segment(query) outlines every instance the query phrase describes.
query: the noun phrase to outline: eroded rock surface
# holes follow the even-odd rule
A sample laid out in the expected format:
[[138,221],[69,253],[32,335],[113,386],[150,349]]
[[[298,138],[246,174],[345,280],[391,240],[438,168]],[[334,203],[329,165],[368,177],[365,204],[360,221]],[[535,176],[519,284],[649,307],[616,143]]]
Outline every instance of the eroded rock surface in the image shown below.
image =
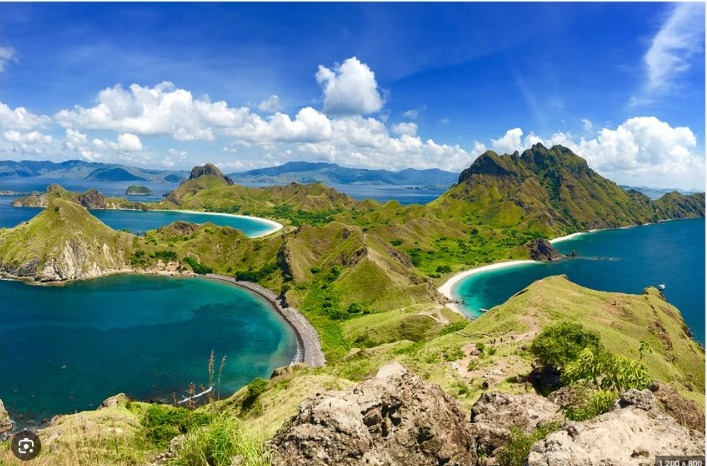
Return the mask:
[[0,436],[6,433],[11,431],[13,427],[13,424],[5,407],[1,399],[0,401]]
[[274,450],[273,466],[325,465],[345,466],[350,465],[467,465],[476,464],[475,443],[468,429],[468,419],[459,405],[437,385],[427,383],[398,364],[394,363],[381,368],[377,374],[348,391],[322,393],[301,404],[299,413],[277,433],[269,444]]
[[624,394],[611,411],[584,423],[567,422],[560,430],[533,444],[528,460],[528,466],[644,466],[653,465],[655,457],[659,455],[704,455],[705,451],[704,433],[689,429],[680,425],[674,418],[663,413],[657,408],[655,398],[649,390],[630,390]]

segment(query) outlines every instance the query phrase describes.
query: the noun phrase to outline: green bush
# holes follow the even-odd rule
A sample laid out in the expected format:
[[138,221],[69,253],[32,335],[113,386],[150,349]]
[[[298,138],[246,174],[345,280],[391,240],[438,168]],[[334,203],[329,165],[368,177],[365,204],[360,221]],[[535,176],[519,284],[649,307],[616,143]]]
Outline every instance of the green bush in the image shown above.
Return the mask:
[[562,376],[564,382],[568,384],[582,382],[590,382],[604,390],[611,390],[620,393],[632,388],[643,389],[647,387],[651,380],[645,366],[641,363],[622,356],[603,351],[594,351],[590,348],[586,348],[577,358],[566,366]]
[[391,242],[392,245],[395,246],[399,246],[403,244],[404,240],[397,238],[399,239],[393,239]]
[[599,335],[584,328],[581,324],[569,322],[562,322],[546,328],[535,338],[530,346],[530,350],[540,361],[543,365],[562,369],[569,363],[577,359],[585,348],[589,348],[598,353],[602,349]]
[[203,413],[199,413],[183,408],[176,408],[163,405],[151,404],[147,410],[142,422],[147,439],[157,446],[162,448],[167,446],[172,438],[185,433],[194,428],[205,424],[209,421],[209,417]]
[[563,407],[563,412],[568,419],[575,421],[584,421],[590,419],[607,412],[611,409],[618,396],[615,392],[604,390],[595,391],[589,390],[583,394],[580,402]]
[[199,263],[195,258],[187,256],[183,258],[183,261],[187,263],[192,269],[195,273],[200,274],[205,274],[212,273],[213,269],[205,265]]
[[262,443],[256,440],[244,432],[239,422],[235,419],[231,419],[221,414],[209,425],[188,434],[176,457],[169,464],[177,466],[228,466],[232,464],[234,457],[241,456],[242,460],[239,464],[246,466],[263,466],[270,465],[270,458]]
[[176,261],[177,259],[177,254],[175,251],[165,250],[158,250],[158,251],[153,252],[152,257],[158,259],[162,259],[166,261]]
[[247,393],[242,403],[243,410],[249,410],[255,403],[258,397],[266,390],[268,385],[268,381],[261,378],[257,378],[249,383],[247,387]]
[[444,264],[446,265],[441,265],[437,266],[436,271],[438,273],[450,273],[452,270],[451,266]]
[[501,448],[498,458],[500,466],[523,466],[529,455],[532,444],[537,441],[542,439],[559,428],[559,424],[551,424],[541,427],[529,434],[524,433],[523,430],[515,426],[511,428],[511,438],[508,444]]

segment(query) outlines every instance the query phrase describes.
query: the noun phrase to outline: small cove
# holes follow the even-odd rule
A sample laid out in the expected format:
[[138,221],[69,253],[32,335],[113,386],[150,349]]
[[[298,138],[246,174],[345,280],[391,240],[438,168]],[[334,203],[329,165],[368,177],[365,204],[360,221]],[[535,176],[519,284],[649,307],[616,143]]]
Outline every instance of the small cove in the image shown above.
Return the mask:
[[211,350],[215,352],[217,369],[223,355],[227,356],[221,383],[221,396],[228,396],[257,376],[268,378],[274,368],[289,364],[297,350],[296,336],[284,319],[260,296],[237,287],[200,278],[177,278],[134,275],[118,275],[61,286],[34,286],[12,281],[0,281],[0,338],[5,349],[0,356],[0,397],[13,418],[23,424],[30,420],[38,423],[57,414],[97,408],[106,397],[123,391],[135,399],[172,401],[172,395],[182,399],[190,382],[194,382],[197,388],[208,385],[208,361]]
[[470,317],[479,317],[481,309],[489,309],[503,302],[535,281],[551,275],[566,274],[571,281],[592,289],[639,294],[648,286],[666,285],[665,294],[667,301],[679,308],[696,341],[705,344],[705,219],[689,219],[631,228],[599,231],[574,237],[554,244],[561,253],[567,254],[574,250],[579,256],[554,262],[515,265],[473,275],[462,280],[452,287],[452,295],[463,302],[459,307]]

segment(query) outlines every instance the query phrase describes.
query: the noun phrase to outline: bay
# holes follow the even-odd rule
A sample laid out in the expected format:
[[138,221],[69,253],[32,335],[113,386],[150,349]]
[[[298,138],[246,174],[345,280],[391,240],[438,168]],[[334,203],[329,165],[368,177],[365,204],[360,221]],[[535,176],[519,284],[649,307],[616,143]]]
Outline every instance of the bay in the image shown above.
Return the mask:
[[268,378],[275,367],[288,365],[294,356],[297,346],[295,334],[281,316],[260,296],[234,286],[201,278],[179,278],[132,275],[117,275],[60,286],[35,286],[13,281],[0,281],[0,340],[4,344],[0,356],[0,396],[13,419],[22,424],[32,420],[38,422],[58,414],[97,408],[106,397],[122,392],[141,400],[159,399],[168,402],[184,396],[190,382],[208,387],[208,362],[211,351],[215,352],[217,370],[222,357],[227,356],[221,380],[221,394],[226,397],[256,377]]
[[704,344],[705,340],[705,219],[690,219],[665,222],[657,224],[624,229],[606,230],[584,234],[553,244],[561,253],[567,254],[574,250],[579,256],[554,262],[515,265],[473,275],[457,283],[452,289],[453,296],[462,301],[460,308],[471,317],[478,317],[483,309],[488,309],[500,304],[535,281],[548,276],[564,274],[573,282],[586,287],[599,290],[640,294],[645,287],[665,285],[664,295],[668,301],[679,309],[697,341]]

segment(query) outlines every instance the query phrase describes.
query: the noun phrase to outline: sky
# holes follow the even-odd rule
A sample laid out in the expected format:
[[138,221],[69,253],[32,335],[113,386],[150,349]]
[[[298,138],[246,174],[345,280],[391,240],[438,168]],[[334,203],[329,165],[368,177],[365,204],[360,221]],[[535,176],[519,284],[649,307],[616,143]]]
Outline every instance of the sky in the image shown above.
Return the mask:
[[67,160],[75,159],[165,169],[187,169],[210,161],[228,173],[302,160],[331,162],[350,167],[383,169],[436,168],[459,172],[487,149],[506,154],[538,144],[566,146],[586,159],[594,170],[618,183],[637,186],[705,190],[705,3],[29,3],[1,3],[0,8],[0,160]]

